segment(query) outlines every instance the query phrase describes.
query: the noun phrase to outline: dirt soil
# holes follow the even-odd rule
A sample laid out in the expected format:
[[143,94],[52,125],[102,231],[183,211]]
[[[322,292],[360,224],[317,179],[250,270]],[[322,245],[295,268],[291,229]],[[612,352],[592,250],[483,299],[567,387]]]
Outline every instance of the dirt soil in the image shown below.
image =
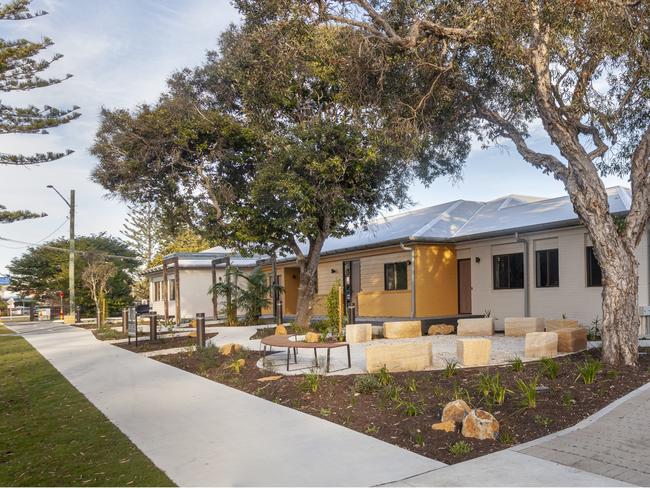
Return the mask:
[[[260,353],[245,351],[234,357],[219,355],[213,347],[199,352],[160,356],[155,359],[283,405],[320,417],[442,462],[453,464],[523,443],[572,426],[620,397],[650,381],[650,356],[641,354],[637,369],[602,369],[592,384],[585,384],[578,376],[578,366],[588,359],[599,359],[601,351],[595,350],[558,358],[559,371],[555,379],[544,376],[541,362],[526,363],[521,371],[514,371],[513,366],[463,369],[456,369],[450,377],[443,371],[392,373],[383,379],[390,381],[388,386],[377,386],[378,375],[317,376],[311,375],[284,377],[278,380],[259,382],[260,378],[276,375],[273,371],[261,371],[255,366]],[[440,421],[441,412],[446,403],[459,397],[465,399],[472,406],[490,411],[500,423],[500,437],[499,441],[466,439],[459,432],[449,433],[431,430],[431,425]],[[490,405],[478,388],[480,379],[498,373],[507,391],[503,405]],[[516,380],[531,382],[538,376],[537,408],[526,408],[522,403],[522,394]],[[471,452],[453,455],[449,449],[458,441],[468,442]],[[232,361],[245,358],[245,366],[237,374]],[[360,385],[372,376],[374,389],[364,390]]]
[[[114,345],[133,352],[145,352],[154,351],[179,347],[186,347],[195,345],[197,340],[196,337],[182,336],[168,336],[161,336],[155,341],[146,340],[138,341],[138,345],[136,346],[134,337],[132,338],[131,343],[124,343],[112,344]],[[205,338],[210,338],[216,336],[218,333],[207,333]]]

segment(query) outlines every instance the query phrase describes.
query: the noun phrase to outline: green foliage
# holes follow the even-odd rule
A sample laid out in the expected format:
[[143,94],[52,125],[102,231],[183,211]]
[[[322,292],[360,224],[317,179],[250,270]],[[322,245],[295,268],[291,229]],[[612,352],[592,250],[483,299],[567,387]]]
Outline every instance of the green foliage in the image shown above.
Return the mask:
[[315,372],[312,372],[305,374],[300,384],[302,391],[314,393],[318,391],[321,379],[321,375]]
[[457,456],[467,455],[472,452],[472,447],[467,441],[461,440],[457,441],[449,447],[449,451],[452,455]]
[[527,408],[531,409],[536,408],[537,404],[537,389],[539,378],[540,377],[536,377],[529,383],[520,378],[517,378],[516,383],[519,389],[521,394],[522,404]]
[[326,300],[327,322],[329,330],[333,333],[336,331],[336,335],[339,335],[339,314],[340,302],[339,297],[341,284],[339,279],[337,279],[328,293]]
[[560,368],[560,364],[552,358],[542,358],[540,362],[541,364],[541,371],[542,375],[549,379],[556,379],[559,373]]
[[577,365],[578,373],[578,377],[575,379],[581,379],[584,384],[592,384],[595,380],[598,373],[603,369],[603,365],[601,361],[589,358],[582,363]]
[[227,368],[232,370],[234,374],[240,374],[241,371],[245,365],[245,360],[241,358],[234,358],[227,366]]
[[489,373],[484,373],[479,376],[478,392],[489,405],[502,405],[505,400],[507,391],[506,387],[502,385],[499,372],[491,376]]
[[567,391],[568,392],[563,392],[561,399],[562,404],[565,408],[569,408],[573,407],[576,403],[576,401],[573,397],[571,393]]
[[[63,290],[67,297],[68,283],[68,240],[61,238],[27,250],[22,256],[13,259],[7,268],[11,276],[11,289],[23,295],[35,294],[38,299],[55,299],[58,304],[57,292]],[[133,283],[133,276],[139,264],[137,260],[127,259],[110,259],[117,269],[116,274],[108,280],[105,298],[109,316],[120,315],[122,309],[132,304],[131,288]],[[131,257],[136,257],[124,242],[102,233],[96,235],[76,237],[76,251]],[[95,305],[89,290],[82,286],[82,276],[87,265],[87,261],[83,254],[77,254],[75,259],[76,301],[81,310],[83,316],[92,316],[95,309]],[[62,249],[62,252],[51,248],[52,247]]]
[[523,371],[524,365],[523,361],[520,357],[516,356],[510,362],[512,370],[515,372]]
[[367,434],[376,434],[379,432],[380,428],[374,424],[372,423],[366,427],[365,432]]
[[472,404],[472,399],[470,394],[468,390],[460,385],[456,382],[454,382],[452,392],[452,400],[463,400],[470,405]]
[[401,404],[401,394],[403,390],[399,385],[389,384],[385,386],[384,393],[384,397],[396,403]]
[[536,414],[533,419],[534,423],[535,423],[544,427],[547,428],[553,423],[553,419],[537,414]]
[[505,428],[501,428],[499,432],[499,439],[498,439],[500,443],[506,445],[510,445],[515,444],[516,440],[514,436],[509,429]]
[[454,360],[446,360],[446,365],[443,373],[446,378],[450,378],[456,375],[458,371],[458,362]]
[[417,447],[424,447],[424,437],[422,432],[420,429],[416,429],[415,431],[411,433],[411,436],[414,443]]
[[422,414],[422,409],[419,405],[414,402],[410,401],[401,401],[400,405],[403,411],[406,416],[417,416]]
[[[149,266],[152,267],[162,264],[164,256],[176,253],[187,252],[189,253],[202,251],[211,247],[211,241],[205,239],[192,230],[185,227],[177,234],[169,238],[161,237],[161,243],[158,252],[152,256]],[[147,205],[151,208],[152,204],[142,204]],[[151,212],[158,212],[156,209]]]
[[[143,203],[132,203],[128,204],[128,213],[122,228],[121,233],[129,246],[141,260],[145,268],[151,267],[154,258],[161,244],[163,237],[160,221],[161,216],[160,213],[153,204],[149,202]],[[162,264],[161,256],[157,256],[157,263]]]
[[601,328],[600,319],[597,315],[591,322],[591,326],[588,331],[588,341],[596,341],[601,340]]
[[414,379],[416,378],[411,378],[407,380],[407,388],[409,392],[415,393],[417,390],[417,381]]
[[355,378],[353,390],[356,392],[366,394],[372,393],[379,390],[383,387],[376,375],[360,375]]
[[210,344],[206,347],[202,348],[197,348],[192,352],[192,356],[198,360],[200,364],[200,368],[205,371],[217,367],[219,362],[219,354],[218,350],[215,346]]
[[243,274],[242,277],[247,286],[241,288],[237,293],[237,305],[244,310],[247,323],[255,323],[259,321],[262,309],[267,307],[271,304],[270,295],[273,289],[281,290],[280,286],[269,284],[268,275],[261,270],[258,266],[249,275]]
[[380,371],[374,374],[376,377],[380,385],[385,386],[387,386],[392,383],[393,379],[392,377],[385,366],[380,369]]

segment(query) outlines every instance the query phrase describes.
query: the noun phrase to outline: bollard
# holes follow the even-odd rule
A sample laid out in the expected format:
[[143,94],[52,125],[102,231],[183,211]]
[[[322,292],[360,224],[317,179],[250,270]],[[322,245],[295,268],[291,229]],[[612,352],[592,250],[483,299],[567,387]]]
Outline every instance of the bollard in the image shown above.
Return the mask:
[[355,305],[354,303],[350,303],[348,307],[348,319],[350,324],[355,324],[356,318],[356,314]]
[[75,307],[75,319],[76,323],[80,323],[81,321],[81,311],[79,306]]
[[35,307],[30,306],[29,311],[29,321],[35,321],[36,319],[36,312]]
[[149,314],[150,336],[150,341],[156,341],[157,339],[157,314],[155,313],[151,313]]
[[282,300],[277,300],[277,305],[276,324],[279,325],[283,323],[283,304]]
[[197,344],[197,348],[201,348],[205,347],[205,313],[196,313],[196,330]]
[[125,335],[128,331],[128,309],[124,308],[122,312],[122,331]]

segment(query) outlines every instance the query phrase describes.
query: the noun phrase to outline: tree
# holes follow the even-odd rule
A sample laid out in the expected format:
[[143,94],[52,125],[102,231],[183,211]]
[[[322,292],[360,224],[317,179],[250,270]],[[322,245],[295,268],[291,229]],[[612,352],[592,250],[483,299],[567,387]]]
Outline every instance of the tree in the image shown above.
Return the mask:
[[[0,91],[5,92],[30,90],[57,84],[71,77],[70,73],[62,78],[43,78],[39,75],[53,63],[61,58],[62,54],[54,54],[50,59],[37,59],[36,56],[54,44],[48,37],[36,42],[24,39],[8,40],[0,38]],[[49,106],[39,108],[34,106],[16,107],[0,104],[0,134],[47,134],[47,129],[65,124],[81,116],[76,105],[71,109],[59,109]],[[30,0],[13,0],[9,2],[0,3],[0,21],[23,21],[46,15],[46,11],[29,12]],[[0,165],[31,165],[55,160],[71,153],[71,149],[63,153],[50,152],[31,155],[16,155],[0,153]],[[45,216],[44,214],[25,211],[8,212],[0,205],[0,222],[8,222]]]
[[325,239],[346,235],[385,208],[404,205],[407,201],[406,189],[416,175],[427,181],[442,174],[454,173],[459,167],[444,160],[425,160],[417,144],[403,145],[376,111],[361,110],[347,100],[341,73],[355,68],[357,51],[350,48],[351,29],[315,27],[299,20],[265,23],[251,17],[242,27],[230,29],[222,38],[219,52],[209,53],[207,63],[197,70],[180,72],[170,80],[170,92],[164,95],[156,107],[141,107],[133,113],[123,111],[105,112],[92,152],[101,160],[93,175],[96,181],[129,200],[144,186],[160,192],[156,200],[164,203],[181,201],[192,222],[201,222],[201,230],[246,252],[275,252],[295,255],[300,272],[296,323],[307,326],[312,314],[316,272]]
[[128,205],[128,214],[123,225],[121,232],[127,242],[144,264],[145,267],[149,267],[160,245],[161,237],[161,231],[159,221],[159,213],[151,202],[145,203],[132,203]]
[[[21,256],[13,259],[7,267],[11,277],[11,289],[25,296],[34,295],[39,299],[55,297],[58,291],[68,289],[68,239],[60,238],[29,249]],[[122,309],[132,304],[131,290],[133,282],[133,276],[140,263],[127,245],[118,239],[104,234],[81,236],[76,238],[76,249],[78,253],[75,274],[79,284],[86,266],[85,253],[99,253],[111,256],[124,256],[126,259],[112,259],[118,271],[110,280],[108,292],[106,294],[106,302],[109,314],[119,314]],[[77,302],[84,317],[94,308],[94,302],[87,288],[77,289]]]
[[163,243],[160,249],[151,261],[150,266],[156,266],[162,264],[164,256],[175,253],[186,252],[190,253],[203,251],[211,246],[210,241],[206,240],[198,234],[190,229],[186,228],[179,233],[178,235],[168,238],[168,241]]
[[[352,27],[366,39],[362,46],[366,61],[359,69],[356,81],[357,99],[366,105],[393,114],[394,122],[407,134],[429,133],[437,137],[436,146],[466,144],[474,133],[485,145],[505,139],[511,142],[524,160],[563,183],[575,209],[590,236],[603,273],[603,359],[611,365],[636,365],[639,318],[637,311],[638,265],[634,252],[641,239],[650,213],[650,5],[647,1],[634,2],[599,0],[569,2],[560,0],[441,2],[437,3],[396,0],[385,2],[320,0],[300,12],[313,20]],[[631,209],[623,219],[611,214],[602,177],[608,174],[628,175],[632,188]],[[548,142],[541,144],[529,135],[529,127],[539,119]],[[260,2],[277,15],[296,2]],[[449,121],[456,133],[436,132],[443,114],[451,114]],[[258,12],[265,9],[260,3],[242,2],[245,8]]]
[[118,270],[116,266],[111,262],[107,260],[107,257],[96,253],[88,253],[86,256],[86,265],[82,273],[82,281],[86,286],[95,305],[96,323],[98,329],[102,327],[105,319],[102,315],[102,304],[105,299],[105,296],[108,289],[110,279],[116,275]]

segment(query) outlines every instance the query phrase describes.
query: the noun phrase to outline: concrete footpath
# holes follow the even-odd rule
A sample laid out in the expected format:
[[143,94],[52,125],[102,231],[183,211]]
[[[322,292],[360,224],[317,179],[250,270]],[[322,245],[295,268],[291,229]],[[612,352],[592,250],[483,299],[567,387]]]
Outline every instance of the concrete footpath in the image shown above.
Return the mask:
[[332,423],[273,403],[97,340],[91,332],[72,327],[42,322],[35,324],[9,326],[22,335],[177,484],[187,486],[287,486],[342,485],[367,486],[385,483],[435,469],[443,464]]

